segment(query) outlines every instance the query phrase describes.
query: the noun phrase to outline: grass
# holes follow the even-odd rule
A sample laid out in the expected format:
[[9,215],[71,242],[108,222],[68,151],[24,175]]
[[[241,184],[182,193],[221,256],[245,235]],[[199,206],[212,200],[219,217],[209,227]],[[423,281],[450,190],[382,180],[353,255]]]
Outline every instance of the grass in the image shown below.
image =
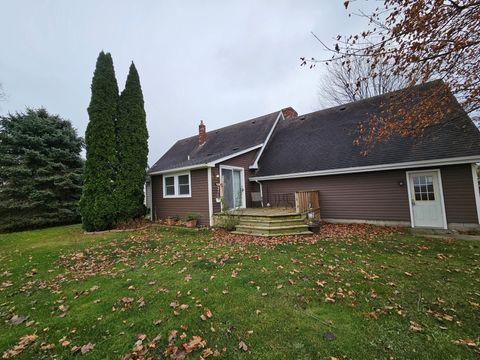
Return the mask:
[[[189,356],[197,359],[207,347],[224,359],[328,359],[332,358],[393,359],[477,359],[479,355],[480,317],[480,242],[431,240],[406,234],[397,234],[366,239],[344,235],[312,244],[282,244],[272,248],[258,246],[222,245],[212,243],[209,232],[174,228],[155,228],[129,233],[111,233],[99,235],[84,235],[78,225],[0,235],[0,353],[13,348],[24,335],[37,334],[38,338],[15,357],[20,359],[65,358],[80,356],[87,359],[118,359],[132,352],[141,333],[147,338],[137,343],[142,351],[156,335],[162,336],[146,354],[158,358],[166,350],[174,351],[174,346],[189,342],[194,335],[206,342],[204,349],[194,349]],[[92,351],[72,353],[72,348],[90,343],[96,344]],[[19,325],[12,325],[9,320],[15,315],[29,317]],[[178,331],[176,339],[168,339],[173,329]],[[213,317],[201,317],[208,307]],[[54,349],[41,350],[51,343]],[[461,343],[470,339],[470,347]],[[61,339],[70,343],[62,347]]]

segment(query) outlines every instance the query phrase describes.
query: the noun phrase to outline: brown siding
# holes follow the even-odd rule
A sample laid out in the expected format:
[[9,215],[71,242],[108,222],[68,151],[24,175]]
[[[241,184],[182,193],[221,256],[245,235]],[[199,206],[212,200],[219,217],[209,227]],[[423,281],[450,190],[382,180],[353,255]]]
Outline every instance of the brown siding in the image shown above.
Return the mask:
[[[361,173],[356,174],[340,175],[269,181],[262,182],[264,198],[269,202],[273,201],[273,193],[292,193],[296,191],[319,190],[321,218],[405,221],[410,221],[407,187],[405,183],[405,171],[385,171],[383,172]],[[400,181],[404,182],[404,186],[399,186]]]
[[185,218],[188,213],[197,213],[200,215],[199,224],[204,225],[209,225],[208,196],[207,171],[205,168],[200,170],[191,170],[191,184],[192,196],[189,198],[163,198],[163,184],[162,175],[152,176],[152,185],[153,213],[154,219],[163,219],[169,216],[177,216],[180,218]]
[[212,168],[212,183],[213,191],[212,189],[213,203],[213,212],[216,213],[221,211],[221,207],[220,203],[215,202],[219,192],[217,184],[219,183],[220,179],[216,177],[219,173],[219,165],[227,165],[232,166],[241,167],[245,169],[245,186],[246,206],[251,208],[251,191],[259,191],[258,183],[253,183],[249,181],[249,178],[254,175],[252,171],[248,168],[254,161],[257,154],[258,150],[254,150],[244,154],[228,160],[216,165],[215,168]]
[[447,220],[448,223],[478,223],[478,222],[471,167],[469,163],[464,165],[455,165],[443,167],[441,169],[442,184],[443,188]]
[[[292,194],[296,191],[309,190],[320,190],[321,218],[396,221],[405,221],[410,222],[410,218],[406,180],[406,170],[393,170],[388,171],[292,179],[268,181],[263,181],[264,202],[272,202],[275,193],[288,193]],[[447,223],[478,223],[477,214],[470,163],[463,165],[445,166],[440,168],[444,195]],[[406,184],[399,186],[401,180]],[[417,169],[407,169],[412,172]]]

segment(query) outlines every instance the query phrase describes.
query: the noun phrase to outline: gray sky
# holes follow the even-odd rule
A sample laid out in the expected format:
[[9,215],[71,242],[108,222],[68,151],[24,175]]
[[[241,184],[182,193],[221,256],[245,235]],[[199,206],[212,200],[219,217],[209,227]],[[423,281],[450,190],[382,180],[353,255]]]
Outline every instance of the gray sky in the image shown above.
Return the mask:
[[322,49],[309,32],[313,31],[329,44],[338,33],[347,34],[359,29],[359,18],[349,18],[341,0],[284,1],[280,0],[248,1],[120,1],[14,0],[0,3],[0,31],[1,37],[0,80],[7,94],[7,100],[0,103],[0,114],[24,110],[26,106],[35,107],[45,106],[48,111],[69,119],[83,137],[88,121],[87,108],[90,97],[90,85],[97,56],[102,49],[112,54],[120,90],[123,89],[130,62],[134,61],[139,72],[144,95],[149,133],[149,164],[152,165],[177,139],[197,134],[200,120],[205,120],[207,131],[291,106],[301,114],[318,109],[317,88],[323,67],[311,70],[299,66],[299,56],[322,56]]

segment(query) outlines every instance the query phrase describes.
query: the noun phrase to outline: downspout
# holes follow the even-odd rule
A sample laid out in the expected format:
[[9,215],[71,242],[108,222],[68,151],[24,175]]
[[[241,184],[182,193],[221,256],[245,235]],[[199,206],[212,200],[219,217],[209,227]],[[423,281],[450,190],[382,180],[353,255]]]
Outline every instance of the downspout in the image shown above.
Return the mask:
[[255,180],[256,183],[259,184],[261,199],[261,204],[262,208],[264,207],[263,200],[263,189],[262,184],[259,180]]

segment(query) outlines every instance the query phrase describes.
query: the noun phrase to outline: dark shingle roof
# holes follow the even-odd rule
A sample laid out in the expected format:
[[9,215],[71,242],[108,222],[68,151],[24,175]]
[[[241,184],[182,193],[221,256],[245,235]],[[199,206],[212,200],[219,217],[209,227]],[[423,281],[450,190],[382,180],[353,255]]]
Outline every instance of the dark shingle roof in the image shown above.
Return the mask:
[[[292,119],[279,122],[259,162],[259,169],[256,176],[265,176],[357,167],[470,156],[480,156],[480,133],[452,95],[447,106],[454,110],[441,124],[428,128],[422,138],[416,139],[395,137],[388,141],[377,144],[366,156],[360,155],[361,147],[353,144],[358,135],[358,124],[366,120],[373,114],[379,114],[383,105],[397,93],[391,93],[315,112]],[[416,87],[419,92],[428,92],[436,82],[432,82]]]
[[200,147],[198,144],[198,135],[183,139],[178,141],[149,169],[148,173],[204,164],[237,153],[255,146],[263,144],[266,138],[279,114],[279,111],[273,113],[207,132],[206,137],[206,143]]

